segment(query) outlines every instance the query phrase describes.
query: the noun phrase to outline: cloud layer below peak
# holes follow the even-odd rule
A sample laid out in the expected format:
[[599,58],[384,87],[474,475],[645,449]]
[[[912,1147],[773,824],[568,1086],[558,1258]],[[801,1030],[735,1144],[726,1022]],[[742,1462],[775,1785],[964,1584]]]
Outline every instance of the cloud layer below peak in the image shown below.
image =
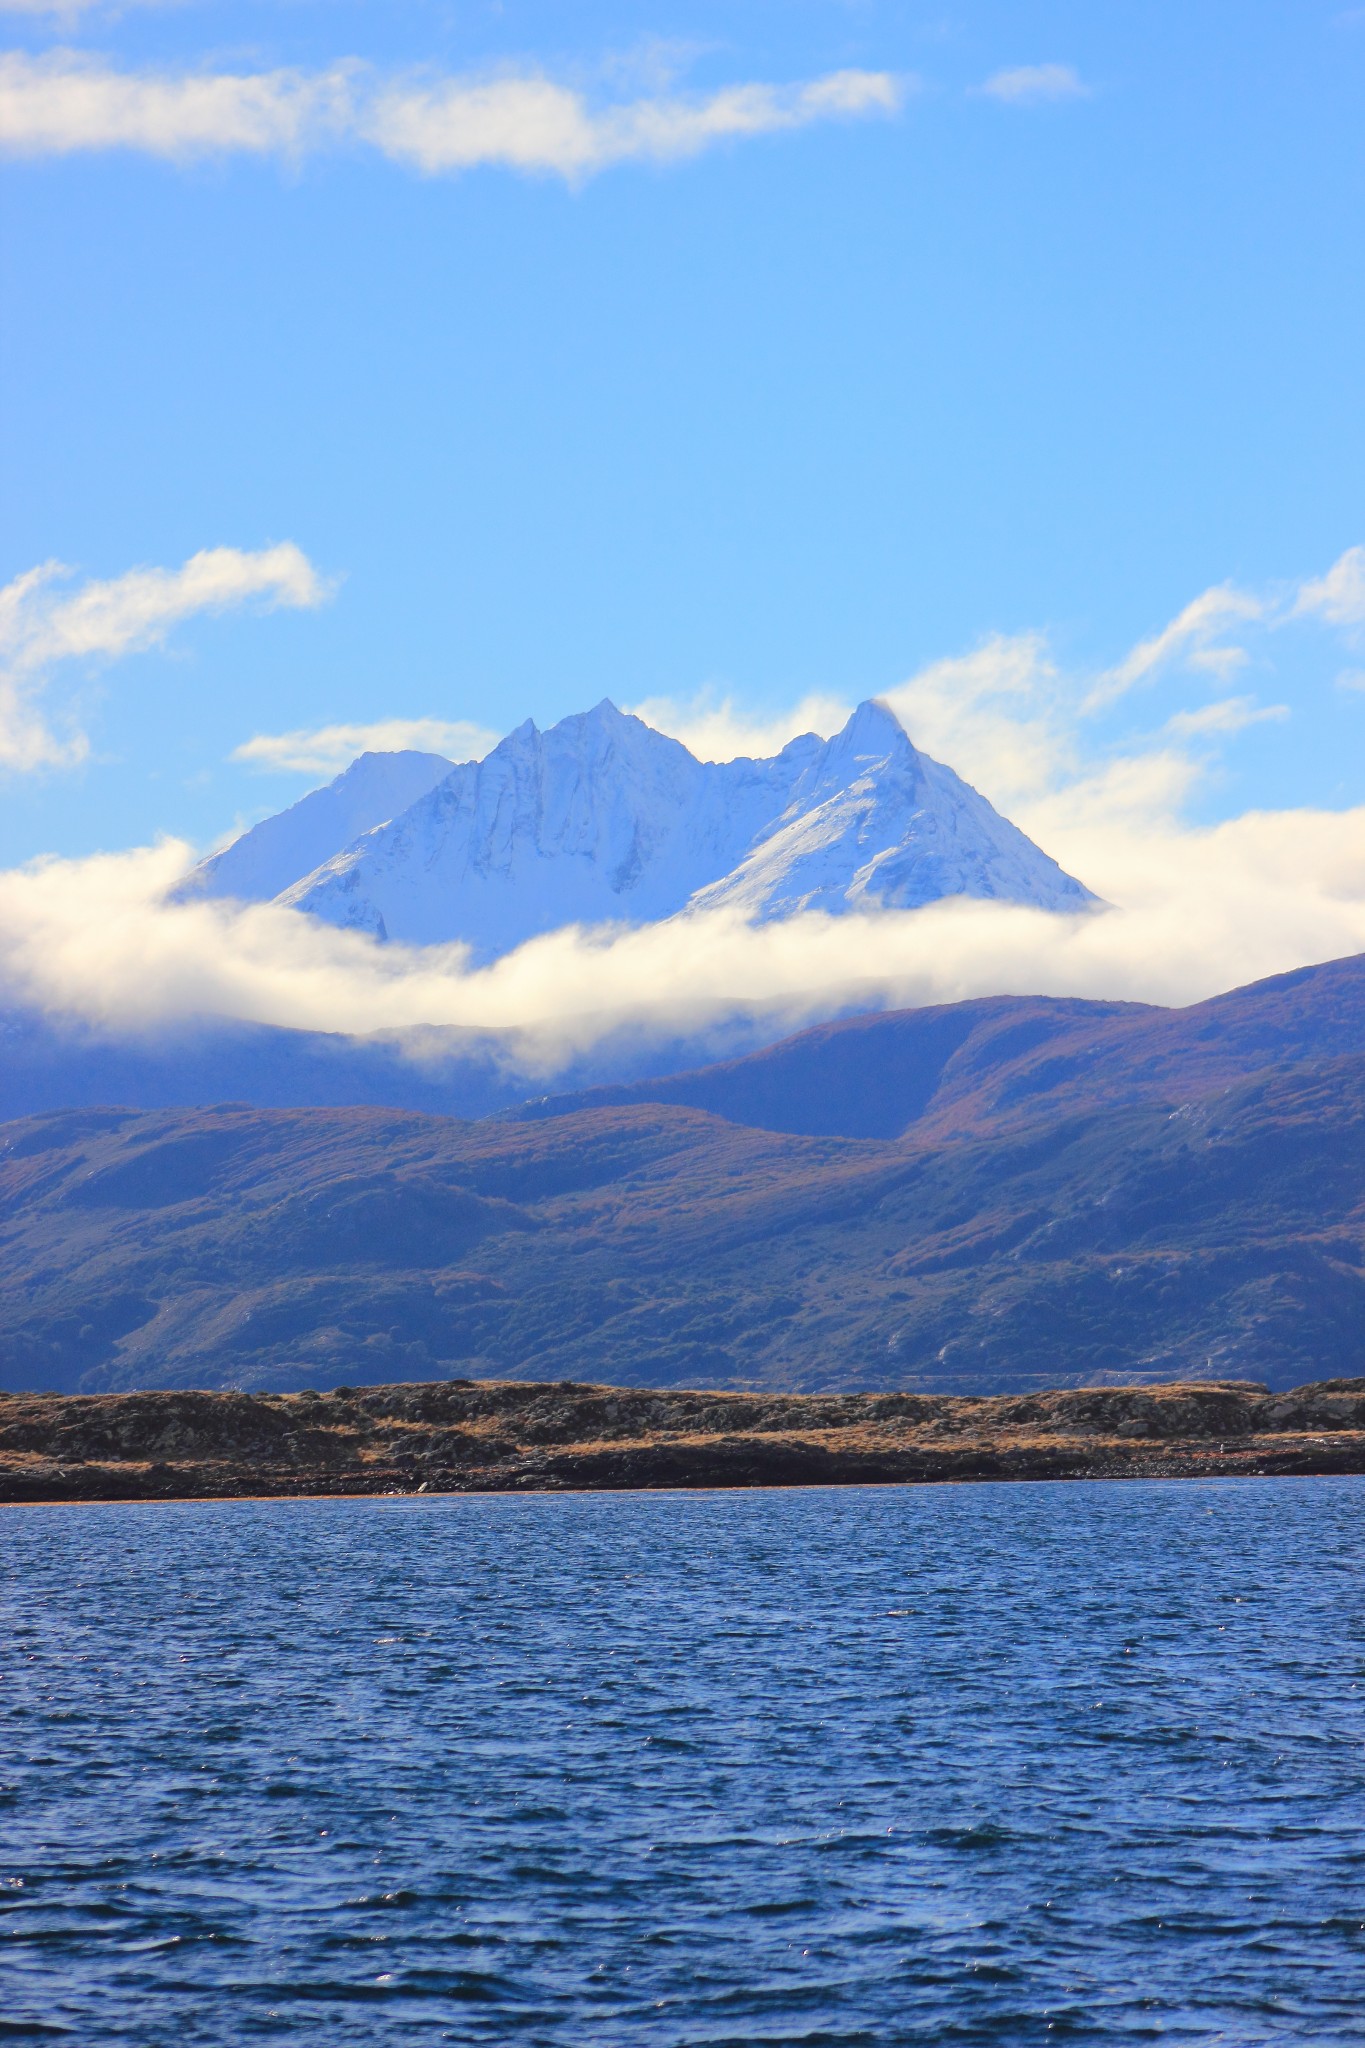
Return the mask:
[[1254,813],[1211,829],[1137,827],[1099,815],[1056,831],[1053,850],[1119,907],[1065,918],[1012,905],[954,900],[915,911],[832,917],[811,914],[755,927],[729,912],[694,915],[636,929],[558,930],[477,971],[461,947],[388,947],[275,906],[173,900],[191,849],[177,844],[78,861],[47,861],[0,875],[0,974],[15,999],[114,1031],[158,1034],[209,1016],[350,1033],[410,1032],[415,1057],[429,1055],[433,1027],[502,1033],[509,1058],[549,1079],[602,1041],[722,1029],[741,1007],[770,1019],[776,1034],[845,1007],[907,1006],[1005,991],[1188,1002],[1283,969],[1365,949],[1365,811]]
[[[478,969],[463,946],[386,946],[280,907],[175,899],[192,849],[173,843],[80,861],[48,859],[0,875],[0,983],[15,1001],[125,1031],[156,1031],[205,1015],[350,1033],[460,1028],[503,1033],[517,1063],[552,1076],[601,1040],[723,1025],[742,1006],[786,1029],[847,1006],[906,1005],[1002,991],[1189,1001],[1264,975],[1365,948],[1365,809],[1253,811],[1215,826],[1190,826],[1181,812],[1223,744],[1246,727],[1286,717],[1286,707],[1225,688],[1290,623],[1358,641],[1360,551],[1349,548],[1322,576],[1255,593],[1221,585],[1193,600],[1100,679],[1066,671],[1043,632],[990,636],[968,652],[933,662],[884,694],[917,743],[954,765],[1112,909],[1068,918],[997,903],[959,901],[869,916],[803,916],[760,926],[714,911],[636,928],[560,929]],[[0,594],[0,643],[21,708],[55,663],[151,646],[188,614],[250,598],[270,604],[314,604],[326,587],[300,550],[287,544],[255,554],[210,549],[181,566],[73,588],[38,570]],[[837,696],[808,695],[783,715],[752,713],[711,692],[685,705],[656,700],[635,707],[709,758],[771,753],[796,732],[840,725],[848,709]],[[376,726],[339,725],[255,737],[236,752],[249,765],[328,773],[360,746],[415,745],[476,753],[489,735],[447,720],[390,718]],[[1164,671],[1196,683],[1196,698],[1137,731],[1095,733],[1096,713],[1148,690]]]

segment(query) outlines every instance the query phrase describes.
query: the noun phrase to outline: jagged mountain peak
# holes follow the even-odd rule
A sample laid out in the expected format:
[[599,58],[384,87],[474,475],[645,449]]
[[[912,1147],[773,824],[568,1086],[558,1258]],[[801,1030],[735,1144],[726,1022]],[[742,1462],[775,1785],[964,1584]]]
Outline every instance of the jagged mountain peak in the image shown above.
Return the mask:
[[583,723],[609,729],[624,724],[640,725],[645,724],[634,715],[621,711],[609,696],[603,696],[598,703],[582,714],[578,714]]
[[917,752],[897,714],[883,700],[873,697],[860,702],[840,732],[832,737],[830,744],[839,743],[849,751],[871,754],[906,749],[913,753]]
[[200,863],[182,886],[181,894],[226,897],[252,901],[268,900],[283,893],[344,847],[403,812],[445,778],[456,765],[444,756],[413,750],[365,751],[329,783],[247,830],[229,845]]
[[889,704],[870,697],[830,739],[800,734],[772,758],[702,762],[682,744],[606,699],[543,730],[527,718],[480,761],[451,766],[403,808],[358,830],[274,892],[281,902],[327,921],[413,944],[464,940],[477,959],[491,959],[533,936],[570,924],[648,923],[694,910],[728,908],[758,922],[796,913],[905,908],[963,893],[1073,912],[1093,904],[1094,898],[948,768],[919,753]]

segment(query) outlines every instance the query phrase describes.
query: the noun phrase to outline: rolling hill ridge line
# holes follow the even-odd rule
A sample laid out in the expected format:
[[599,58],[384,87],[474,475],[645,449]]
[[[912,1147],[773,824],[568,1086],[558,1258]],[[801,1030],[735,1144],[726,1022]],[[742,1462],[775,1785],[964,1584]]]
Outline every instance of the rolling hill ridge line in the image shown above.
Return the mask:
[[[477,1122],[376,1108],[71,1109],[0,1126],[0,1388],[96,1394],[162,1386],[268,1391],[461,1377],[783,1392],[884,1391],[1022,1396],[1061,1386],[1256,1379],[1277,1390],[1365,1367],[1365,964],[1359,958],[1287,975],[1182,1012],[1006,999],[820,1027],[752,1059],[678,1078],[694,1101],[568,1102]],[[845,1130],[790,1131],[771,1124],[805,1101]],[[883,1131],[923,1097],[899,1136]]]
[[756,1127],[799,1134],[893,1139],[915,1128],[924,1136],[1024,1122],[1049,1100],[1068,1109],[1171,1098],[1205,1091],[1270,1067],[1365,1050],[1365,956],[1353,956],[1265,980],[1186,1008],[1072,998],[999,996],[896,1012],[869,1013],[814,1026],[767,1048],[695,1070],[538,1098],[500,1112],[508,1120],[529,1121],[593,1108],[646,1103],[683,1104]]

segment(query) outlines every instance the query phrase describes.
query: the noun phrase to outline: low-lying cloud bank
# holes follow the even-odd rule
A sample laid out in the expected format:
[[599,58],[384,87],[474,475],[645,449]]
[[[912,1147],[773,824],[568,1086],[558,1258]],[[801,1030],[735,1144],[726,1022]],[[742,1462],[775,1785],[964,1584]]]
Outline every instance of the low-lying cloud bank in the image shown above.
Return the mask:
[[462,947],[388,947],[275,907],[165,900],[191,855],[181,843],[79,861],[48,860],[0,875],[0,975],[11,997],[60,1016],[142,1035],[211,1015],[333,1032],[411,1031],[415,1055],[431,1050],[423,1026],[506,1032],[509,1059],[547,1076],[608,1037],[718,1026],[741,1005],[767,1014],[783,1030],[850,1006],[907,1006],[999,992],[1069,994],[1183,1003],[1298,965],[1365,950],[1365,808],[1336,813],[1302,810],[1252,814],[1207,830],[1056,819],[1051,850],[1116,907],[1067,919],[1011,906],[961,901],[875,916],[809,916],[755,928],[730,915],[689,916],[637,930],[562,931],[531,942],[487,968],[470,971]]

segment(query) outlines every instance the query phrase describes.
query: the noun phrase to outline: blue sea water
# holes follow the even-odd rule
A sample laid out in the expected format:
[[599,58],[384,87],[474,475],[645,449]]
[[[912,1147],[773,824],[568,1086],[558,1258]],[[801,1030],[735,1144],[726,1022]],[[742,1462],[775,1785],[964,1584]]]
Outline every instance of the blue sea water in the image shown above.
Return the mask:
[[1314,1479],[0,1509],[0,2036],[146,2044],[592,2044],[1258,2042],[1365,2040],[1365,1481]]

